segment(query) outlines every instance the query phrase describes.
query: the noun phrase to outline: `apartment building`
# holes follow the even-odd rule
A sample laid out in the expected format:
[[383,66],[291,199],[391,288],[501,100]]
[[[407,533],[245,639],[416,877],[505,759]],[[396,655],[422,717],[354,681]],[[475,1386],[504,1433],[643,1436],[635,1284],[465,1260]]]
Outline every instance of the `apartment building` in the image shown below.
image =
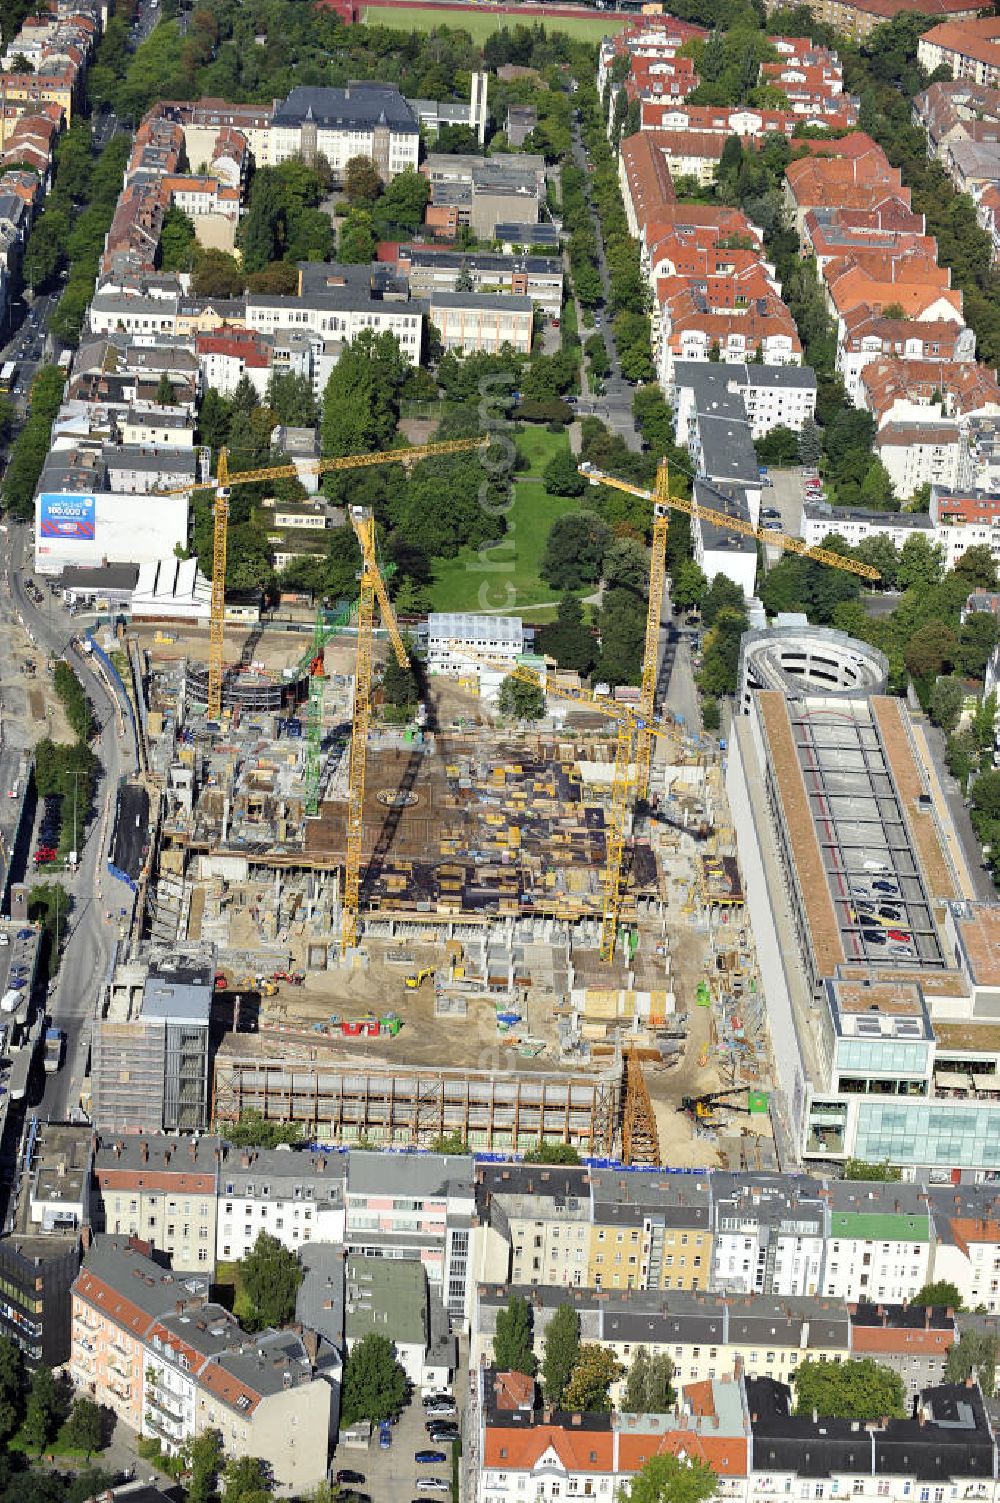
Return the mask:
[[934,1255],[931,1218],[924,1195],[911,1186],[878,1187],[850,1182],[831,1182],[827,1190],[830,1212],[822,1290],[826,1295],[847,1301],[854,1299],[879,1303],[900,1304],[911,1299],[928,1281]]
[[435,1154],[394,1156],[354,1149],[350,1155],[347,1179],[345,1241],[351,1251],[374,1258],[419,1260],[431,1289],[451,1316],[460,1319],[468,1315],[471,1239],[476,1204],[472,1160],[465,1156]]
[[726,364],[697,361],[679,361],[674,364],[672,380],[667,396],[674,413],[675,443],[687,448],[698,413],[716,412],[747,420],[753,441],[762,438],[778,425],[800,432],[806,419],[815,416],[816,380],[814,371],[808,366],[772,366],[753,364]]
[[958,1338],[955,1311],[938,1307],[861,1303],[851,1306],[852,1358],[869,1358],[897,1372],[904,1382],[909,1407],[925,1388],[945,1382],[948,1349]]
[[72,1289],[72,1341],[69,1370],[77,1390],[112,1409],[134,1432],[156,1439],[171,1455],[207,1428],[219,1429],[227,1457],[257,1456],[271,1466],[280,1495],[299,1493],[325,1479],[330,1435],[331,1388],[310,1359],[302,1335],[295,1331],[268,1331],[250,1338],[221,1306],[210,1304],[208,1276],[179,1277],[147,1256],[139,1239],[99,1235],[91,1247]]
[[235,1261],[247,1256],[261,1232],[266,1232],[294,1252],[311,1241],[343,1245],[345,1238],[345,1186],[347,1166],[344,1156],[288,1150],[240,1149],[224,1145],[219,1158],[216,1255],[220,1261]]
[[222,1140],[212,1136],[166,1136],[128,1133],[99,1140],[94,1159],[93,1225],[96,1232],[140,1239],[152,1249],[168,1256],[176,1272],[190,1271],[210,1276],[215,1268]]
[[918,60],[930,74],[940,67],[948,68],[955,80],[966,80],[992,88],[1000,86],[1000,21],[993,16],[962,20],[951,19],[931,28],[920,37],[918,44]]
[[587,1284],[594,1289],[705,1289],[710,1285],[713,1239],[710,1176],[629,1175],[610,1169],[591,1169],[591,1233]]
[[791,1185],[773,1180],[717,1175],[713,1183],[714,1234],[711,1287],[725,1292],[788,1295],[812,1295],[820,1291],[826,1228],[825,1206],[816,1182],[802,1179]]
[[[799,1364],[807,1360],[845,1361],[851,1354],[851,1326],[848,1308],[818,1298],[720,1295],[683,1290],[672,1292],[667,1300],[660,1290],[570,1290],[543,1285],[479,1284],[476,1291],[470,1338],[471,1365],[491,1361],[497,1312],[506,1308],[513,1294],[525,1297],[531,1314],[534,1351],[542,1359],[545,1329],[560,1305],[570,1303],[580,1317],[581,1341],[607,1347],[627,1369],[640,1345],[651,1354],[671,1357],[676,1383],[706,1382],[733,1372],[738,1358],[746,1371],[791,1381]],[[612,1390],[614,1399],[620,1403],[624,1380]]]
[[302,263],[299,268],[299,287],[296,295],[247,294],[245,315],[247,328],[268,334],[285,329],[307,334],[321,345],[328,343],[338,350],[364,330],[393,333],[412,365],[419,365],[423,344],[423,330],[426,305],[418,299],[411,299],[405,279],[395,277],[386,269],[331,263]]
[[1000,1208],[987,1189],[971,1195],[961,1186],[933,1191],[931,1201],[934,1241],[934,1277],[954,1282],[967,1309],[984,1309],[992,1315],[1000,1310]]
[[[837,32],[858,40],[866,39],[875,28],[891,21],[897,16],[916,12],[924,16],[969,20],[987,8],[982,0],[819,0],[816,17]],[[767,7],[769,11],[779,8],[774,0],[770,0]]]
[[119,1236],[97,1237],[71,1290],[72,1324],[70,1374],[76,1387],[115,1412],[133,1432],[141,1433],[144,1418],[143,1339],[154,1323],[171,1312],[194,1314],[208,1303],[209,1275],[193,1275],[181,1284],[171,1273],[145,1255],[138,1240]]
[[422,246],[400,245],[395,252],[395,268],[408,277],[411,294],[417,297],[431,299],[436,292],[458,292],[464,284],[471,292],[528,297],[545,316],[557,319],[561,313],[563,290],[563,273],[560,261],[554,257],[474,254]]
[[[536,1281],[552,1286],[583,1287],[592,1285],[589,1275],[592,1236],[591,1171],[584,1168],[514,1164],[480,1165],[476,1175],[478,1214],[482,1229],[478,1278],[527,1284]],[[635,1228],[623,1237],[630,1246],[624,1253],[635,1288],[641,1259],[641,1229]]]
[[512,1375],[485,1368],[479,1375],[480,1456],[480,1495],[484,1503],[517,1503],[526,1496],[539,1500],[566,1498],[625,1498],[632,1479],[650,1457],[663,1454],[694,1456],[712,1467],[717,1479],[717,1496],[724,1499],[743,1497],[748,1466],[747,1422],[741,1385],[731,1377],[682,1389],[675,1411],[664,1415],[629,1414],[570,1416],[537,1411],[533,1402],[517,1409],[505,1400]]

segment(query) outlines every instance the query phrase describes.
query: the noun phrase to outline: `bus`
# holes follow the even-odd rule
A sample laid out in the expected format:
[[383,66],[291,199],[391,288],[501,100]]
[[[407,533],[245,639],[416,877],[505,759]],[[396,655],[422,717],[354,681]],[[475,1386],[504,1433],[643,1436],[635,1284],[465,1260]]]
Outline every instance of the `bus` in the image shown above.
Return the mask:
[[0,368],[0,391],[7,393],[13,391],[17,373],[17,367],[15,362],[9,361],[4,363]]

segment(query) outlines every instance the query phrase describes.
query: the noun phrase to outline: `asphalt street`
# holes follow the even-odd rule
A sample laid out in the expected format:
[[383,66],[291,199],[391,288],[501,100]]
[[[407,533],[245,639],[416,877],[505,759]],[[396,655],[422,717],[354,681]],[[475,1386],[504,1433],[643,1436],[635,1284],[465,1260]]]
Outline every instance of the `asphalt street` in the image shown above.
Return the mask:
[[[68,659],[86,688],[101,728],[94,746],[102,767],[93,819],[80,829],[78,869],[45,878],[59,881],[66,891],[68,932],[55,990],[47,1003],[53,1025],[62,1028],[68,1037],[64,1065],[58,1074],[46,1077],[42,1113],[54,1120],[64,1119],[79,1102],[82,1083],[87,1074],[92,1019],[99,988],[109,968],[117,939],[117,928],[105,916],[113,901],[105,866],[105,855],[119,776],[134,766],[135,753],[130,731],[120,740],[117,708],[86,657],[72,646],[73,623],[61,604],[48,597],[38,606],[27,593],[23,581],[34,573],[28,527],[12,524],[3,541],[6,588],[0,600],[0,634],[12,632],[20,621],[43,650]],[[5,755],[15,755],[15,748],[4,747]],[[0,761],[0,777],[7,770]]]
[[[631,451],[638,452],[642,449],[642,438],[636,429],[632,413],[633,388],[622,377],[618,354],[607,318],[602,315],[601,333],[611,365],[611,373],[604,383],[604,394],[600,397],[587,398],[579,400],[576,410],[579,415],[593,414],[602,417],[613,431],[621,435]],[[605,303],[610,301],[610,279],[599,220],[590,203],[588,186],[588,200],[596,238],[598,264]],[[578,123],[573,124],[573,156],[575,165],[586,173],[587,158]],[[587,333],[581,328],[581,336]]]

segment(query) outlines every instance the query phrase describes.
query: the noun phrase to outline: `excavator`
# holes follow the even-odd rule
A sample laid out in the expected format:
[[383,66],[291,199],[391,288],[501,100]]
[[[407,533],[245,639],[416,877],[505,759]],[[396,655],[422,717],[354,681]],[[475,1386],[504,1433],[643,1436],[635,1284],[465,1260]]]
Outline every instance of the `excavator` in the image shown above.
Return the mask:
[[433,967],[428,967],[420,969],[417,973],[405,977],[405,986],[409,989],[418,989],[426,978],[433,977],[435,973]]
[[711,1127],[719,1125],[719,1119],[716,1115],[716,1107],[720,1105],[727,1111],[750,1115],[749,1105],[730,1104],[726,1098],[736,1096],[746,1097],[747,1093],[746,1087],[707,1093],[692,1097],[683,1097],[678,1110],[690,1116],[696,1124]]

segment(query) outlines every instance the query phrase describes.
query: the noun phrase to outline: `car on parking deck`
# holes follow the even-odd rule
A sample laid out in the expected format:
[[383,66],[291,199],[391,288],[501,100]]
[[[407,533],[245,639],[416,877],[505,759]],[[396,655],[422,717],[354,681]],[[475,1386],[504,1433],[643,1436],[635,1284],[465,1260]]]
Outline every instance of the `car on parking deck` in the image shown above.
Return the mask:
[[886,936],[884,932],[873,929],[863,928],[861,932],[864,940],[871,945],[881,946],[886,944]]
[[911,945],[913,936],[910,932],[898,929],[888,929],[887,932],[888,939],[892,942]]

